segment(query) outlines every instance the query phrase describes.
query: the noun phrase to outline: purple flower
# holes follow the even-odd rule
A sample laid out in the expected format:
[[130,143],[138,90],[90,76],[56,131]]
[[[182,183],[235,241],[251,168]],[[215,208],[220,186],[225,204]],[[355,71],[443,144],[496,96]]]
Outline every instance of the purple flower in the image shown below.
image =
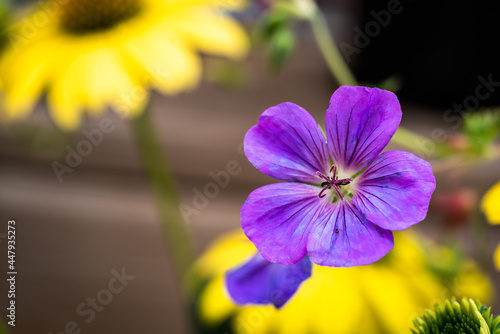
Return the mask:
[[254,166],[262,172],[277,179],[290,182],[267,185],[257,189],[251,193],[241,209],[242,230],[255,245],[263,257],[269,261],[289,265],[298,262],[307,254],[313,263],[326,266],[345,267],[374,263],[393,248],[392,230],[403,230],[425,219],[431,195],[435,187],[435,181],[430,164],[410,153],[402,151],[381,152],[388,143],[399,125],[402,113],[397,97],[393,93],[374,88],[342,86],[332,95],[325,119],[326,138],[311,115],[304,109],[292,103],[283,103],[268,109],[260,116],[259,122],[246,133],[244,144],[246,156]]
[[258,253],[241,266],[231,270],[226,273],[226,288],[233,301],[239,305],[252,304],[267,304],[271,303],[278,309],[287,302],[297,290],[302,282],[311,276],[312,265],[307,256],[294,265],[285,265],[268,262]]

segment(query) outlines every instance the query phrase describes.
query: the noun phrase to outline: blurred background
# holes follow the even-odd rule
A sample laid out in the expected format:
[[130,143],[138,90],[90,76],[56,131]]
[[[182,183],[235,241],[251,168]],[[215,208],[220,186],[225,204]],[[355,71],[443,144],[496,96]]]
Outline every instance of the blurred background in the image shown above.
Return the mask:
[[[189,302],[183,299],[184,280],[177,277],[163,234],[158,211],[129,122],[111,111],[96,117],[85,116],[80,129],[69,133],[58,129],[48,114],[45,100],[41,98],[31,116],[20,121],[0,124],[0,254],[6,254],[6,221],[16,220],[17,305],[16,326],[8,328],[11,333],[70,333],[68,323],[75,321],[84,333],[188,333],[194,321],[185,307]],[[192,91],[168,97],[153,91],[150,103],[151,115],[177,186],[180,206],[197,208],[185,216],[197,256],[201,255],[217,237],[240,226],[239,210],[251,190],[274,181],[255,169],[242,154],[241,146],[246,131],[257,122],[259,115],[268,107],[287,101],[301,105],[321,123],[331,95],[338,86],[322,56],[309,26],[301,21],[292,26],[295,45],[279,66],[270,66],[268,49],[257,42],[244,60],[234,61],[203,56],[203,81]],[[465,4],[448,1],[400,1],[401,12],[391,16],[391,21],[364,44],[360,34],[391,1],[324,1],[318,1],[341,52],[360,83],[390,88],[398,92],[403,112],[402,126],[428,139],[415,145],[414,153],[432,161],[443,142],[459,145],[465,140],[457,119],[450,120],[448,110],[459,104],[479,113],[499,105],[500,70],[493,49],[500,24],[487,0]],[[427,219],[413,228],[429,238],[443,244],[461,247],[466,256],[473,258],[492,283],[489,302],[495,315],[500,313],[500,273],[493,267],[492,254],[500,239],[500,228],[488,224],[478,207],[481,198],[500,178],[500,161],[482,158],[458,170],[445,166],[436,172],[437,186]],[[51,167],[54,161],[64,162],[67,146],[74,148],[85,137],[82,131],[98,128],[102,118],[108,118],[114,127],[81,163],[60,182]],[[106,289],[117,272],[132,276],[121,292],[112,295],[110,302],[94,313],[95,317],[88,325],[77,312],[78,306]],[[252,37],[270,2],[252,2],[247,10],[235,15]],[[218,188],[215,195],[200,204],[200,195],[217,174],[234,168],[227,186]],[[489,82],[490,96],[476,103],[471,98],[484,81]],[[8,305],[6,279],[0,285],[0,305]],[[19,10],[27,1],[15,1],[12,5]],[[392,142],[387,149],[407,149]]]

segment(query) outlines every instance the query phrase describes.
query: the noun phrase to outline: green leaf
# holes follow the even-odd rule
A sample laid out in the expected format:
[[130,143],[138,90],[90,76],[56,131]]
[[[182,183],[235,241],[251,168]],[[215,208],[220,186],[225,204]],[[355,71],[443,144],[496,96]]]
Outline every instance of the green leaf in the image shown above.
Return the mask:
[[500,133],[500,111],[498,110],[492,111],[491,109],[486,111],[477,111],[464,114],[464,125],[463,130],[468,142],[469,152],[474,155],[484,156],[489,154],[493,147],[495,140]]

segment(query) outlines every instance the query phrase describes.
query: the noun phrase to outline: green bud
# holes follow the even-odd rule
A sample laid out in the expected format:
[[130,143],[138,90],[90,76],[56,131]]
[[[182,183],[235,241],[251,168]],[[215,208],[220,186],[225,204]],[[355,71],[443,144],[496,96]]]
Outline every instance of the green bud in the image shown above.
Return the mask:
[[427,309],[422,317],[417,317],[413,322],[415,329],[411,329],[412,333],[417,334],[500,334],[500,317],[493,318],[490,313],[490,309],[470,299],[463,298],[460,304],[454,298],[445,302],[444,307],[438,304],[435,305],[434,311]]

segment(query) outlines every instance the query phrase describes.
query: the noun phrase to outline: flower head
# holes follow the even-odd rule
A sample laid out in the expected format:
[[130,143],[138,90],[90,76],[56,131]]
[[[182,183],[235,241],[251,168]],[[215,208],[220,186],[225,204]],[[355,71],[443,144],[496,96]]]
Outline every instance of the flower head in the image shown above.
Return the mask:
[[95,115],[111,107],[125,116],[133,116],[142,111],[148,100],[148,88],[153,88],[165,94],[173,94],[194,88],[201,78],[201,61],[198,52],[236,58],[244,55],[248,48],[248,40],[242,28],[232,19],[223,13],[227,10],[238,9],[243,2],[238,0],[229,2],[210,0],[189,1],[179,0],[83,0],[63,1],[49,0],[39,3],[7,31],[8,46],[0,59],[0,77],[3,81],[4,99],[4,119],[18,119],[28,114],[42,94],[46,92],[51,116],[55,123],[64,129],[74,129],[79,125],[83,110]]
[[490,314],[490,309],[478,302],[476,304],[472,299],[463,298],[460,304],[454,299],[445,301],[444,307],[438,304],[435,305],[435,311],[427,310],[425,315],[421,317],[417,317],[414,321],[415,330],[411,329],[413,334],[451,334],[455,333],[472,334],[496,334],[500,333],[500,317],[493,318],[493,315]]
[[435,187],[435,181],[430,164],[408,152],[396,151],[381,152],[388,143],[400,123],[401,113],[399,102],[393,93],[375,88],[341,86],[333,95],[326,113],[326,142],[322,132],[310,114],[302,108],[292,103],[283,103],[268,109],[260,116],[259,123],[250,129],[245,136],[244,147],[246,156],[257,169],[274,178],[288,182],[264,186],[251,193],[241,209],[242,230],[256,246],[262,256],[269,261],[288,265],[299,262],[307,253],[313,263],[329,266],[353,266],[373,263],[385,255],[393,246],[392,230],[403,230],[425,218],[431,195]]

